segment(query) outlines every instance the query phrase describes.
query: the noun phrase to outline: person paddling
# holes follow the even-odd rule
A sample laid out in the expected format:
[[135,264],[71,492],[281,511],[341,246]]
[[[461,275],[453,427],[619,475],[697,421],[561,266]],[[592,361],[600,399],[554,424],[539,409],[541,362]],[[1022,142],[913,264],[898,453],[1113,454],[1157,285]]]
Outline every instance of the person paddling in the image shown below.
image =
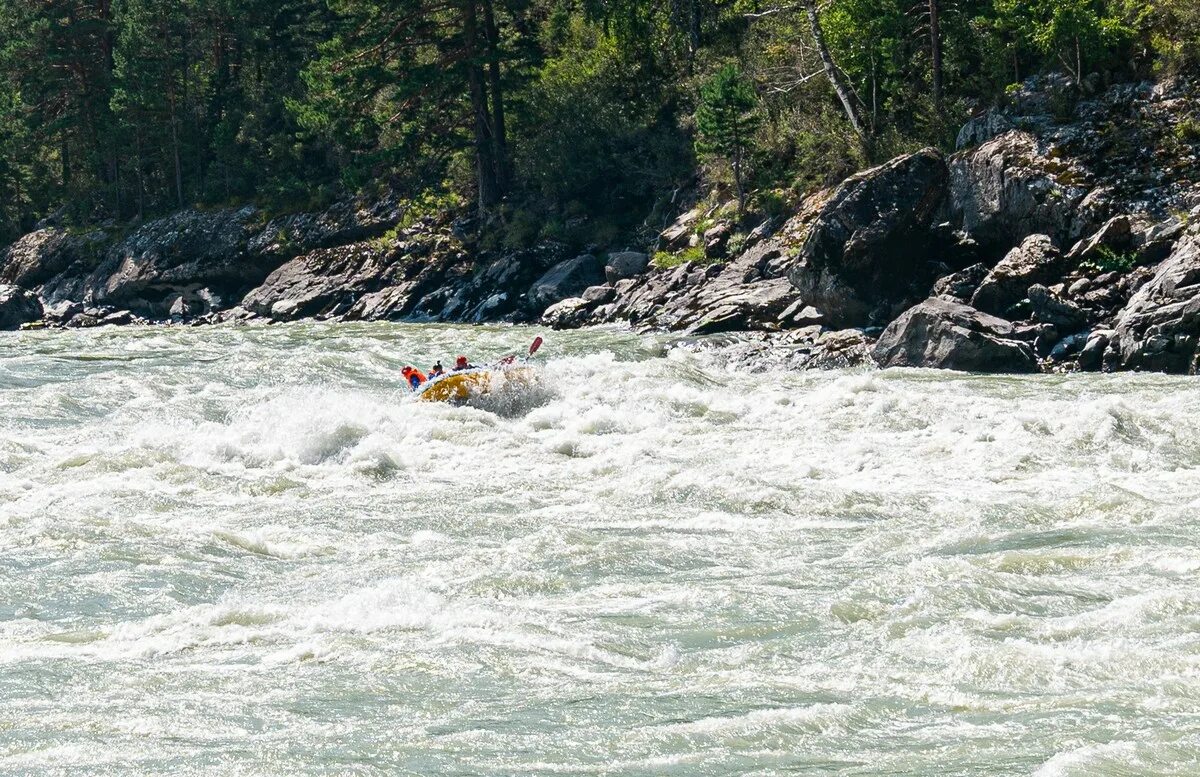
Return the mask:
[[476,365],[470,364],[466,356],[462,355],[457,357],[455,364],[454,371],[461,371],[475,368]]
[[413,391],[416,391],[427,379],[425,374],[409,365],[405,365],[401,371],[403,376]]
[[445,371],[439,359],[431,369],[428,374],[428,379],[432,380],[433,379],[444,375]]

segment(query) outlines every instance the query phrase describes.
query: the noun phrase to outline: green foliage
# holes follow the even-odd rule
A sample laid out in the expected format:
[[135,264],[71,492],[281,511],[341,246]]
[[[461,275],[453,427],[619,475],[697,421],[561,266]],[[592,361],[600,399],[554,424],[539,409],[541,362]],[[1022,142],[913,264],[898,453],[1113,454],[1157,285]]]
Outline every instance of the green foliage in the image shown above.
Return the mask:
[[650,263],[660,269],[671,269],[691,262],[701,266],[715,262],[707,257],[703,248],[699,246],[693,246],[674,253],[663,251],[656,252]]
[[665,188],[670,187],[692,167],[686,140],[675,123],[663,118],[671,98],[663,79],[598,26],[576,17],[562,33],[554,55],[546,61],[524,95],[521,111],[514,116],[515,166],[528,195],[541,201],[549,214],[567,220],[567,206],[578,212],[610,214],[619,219],[643,219],[650,203]]
[[1001,25],[1011,31],[1021,43],[1057,63],[1078,79],[1086,75],[1086,65],[1107,59],[1132,37],[1133,31],[1128,24],[1121,4],[1102,0],[996,0],[996,9]]
[[1137,254],[1133,252],[1119,252],[1102,245],[1098,250],[1095,258],[1081,264],[1081,269],[1093,273],[1118,272],[1127,272],[1135,267],[1137,263]]
[[[827,0],[818,5],[828,49],[860,110],[870,142],[857,139],[824,72],[804,10],[749,1],[525,0],[521,2],[405,0],[3,0],[0,4],[0,246],[31,228],[39,218],[59,211],[75,223],[148,218],[188,204],[258,203],[266,213],[319,208],[351,192],[385,185],[413,197],[406,220],[464,208],[479,199],[488,245],[519,246],[545,239],[606,246],[650,238],[684,192],[711,172],[738,188],[739,202],[767,215],[784,216],[802,196],[890,155],[930,144],[951,149],[956,130],[970,113],[1004,96],[1006,86],[1048,70],[1119,77],[1200,69],[1200,2],[1184,0]],[[1055,116],[1069,118],[1084,90],[1073,86],[1052,99]],[[934,50],[940,53],[943,99],[932,98]],[[1199,142],[1195,118],[1178,124],[1178,141]],[[929,23],[934,8],[941,14],[937,47]]]
[[703,154],[716,155],[729,161],[732,167],[740,205],[744,207],[745,194],[744,181],[745,160],[752,148],[755,132],[761,120],[755,112],[758,102],[753,86],[746,80],[736,65],[729,64],[722,67],[701,87],[699,103],[696,110],[697,150]]
[[1177,73],[1200,70],[1200,4],[1192,0],[1157,0],[1149,5],[1148,12],[1140,18],[1148,29],[1152,45],[1158,56],[1157,67],[1169,73]]
[[1200,143],[1200,118],[1189,116],[1185,116],[1177,125],[1175,130],[1176,136],[1181,142],[1193,144]]

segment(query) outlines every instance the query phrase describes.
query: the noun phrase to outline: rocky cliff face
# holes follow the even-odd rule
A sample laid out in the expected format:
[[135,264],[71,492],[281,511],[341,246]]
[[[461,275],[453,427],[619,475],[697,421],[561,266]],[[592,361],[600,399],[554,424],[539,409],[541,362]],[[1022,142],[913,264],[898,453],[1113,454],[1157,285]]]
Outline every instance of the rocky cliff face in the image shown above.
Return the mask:
[[1059,77],[1031,80],[1003,106],[976,118],[960,134],[960,150],[948,157],[930,149],[903,156],[807,197],[789,218],[739,224],[716,213],[688,212],[663,232],[656,249],[692,259],[664,269],[650,264],[649,250],[577,254],[550,242],[517,252],[483,251],[450,215],[417,218],[392,194],[348,200],[321,212],[268,218],[254,208],[185,211],[123,232],[111,227],[80,232],[47,225],[0,253],[0,282],[11,285],[9,326],[24,324],[33,313],[23,289],[35,294],[48,323],[83,326],[144,320],[200,321],[297,318],[538,321],[562,328],[615,322],[702,335],[751,331],[776,334],[797,355],[792,365],[847,364],[873,351],[880,364],[1008,371],[1061,368],[1196,371],[1195,267],[1200,213],[1200,140],[1186,131],[1185,119],[1200,117],[1200,88],[1186,81],[1116,86],[1086,100]]
[[[960,150],[946,159],[930,149],[892,161],[808,198],[793,219],[761,245],[725,262],[655,272],[556,307],[547,313],[547,323],[564,326],[616,320],[702,333],[717,290],[740,305],[722,311],[730,329],[787,330],[817,324],[833,329],[850,327],[872,339],[890,321],[891,346],[875,352],[880,364],[988,370],[1136,368],[1194,371],[1191,343],[1179,333],[1191,318],[1160,311],[1169,321],[1152,323],[1146,313],[1191,298],[1184,270],[1156,277],[1160,263],[1187,265],[1175,245],[1200,224],[1200,140],[1180,130],[1187,118],[1200,116],[1200,89],[1187,81],[1115,86],[1092,99],[1076,100],[1074,87],[1052,77],[1028,82],[1007,107],[983,115],[963,129]],[[663,244],[682,246],[689,214],[662,234]],[[984,335],[1020,344],[978,348]],[[1174,332],[1171,348],[1164,347],[1163,328]],[[926,297],[955,303],[958,307],[922,302]],[[781,276],[791,281],[791,290],[775,284]]]

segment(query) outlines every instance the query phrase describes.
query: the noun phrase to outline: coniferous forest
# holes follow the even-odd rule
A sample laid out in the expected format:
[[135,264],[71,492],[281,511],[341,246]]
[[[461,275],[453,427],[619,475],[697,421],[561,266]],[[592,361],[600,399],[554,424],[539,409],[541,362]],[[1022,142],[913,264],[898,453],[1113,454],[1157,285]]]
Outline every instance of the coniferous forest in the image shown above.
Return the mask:
[[182,207],[253,202],[270,211],[317,207],[348,193],[384,185],[434,205],[473,203],[512,245],[565,230],[584,213],[596,240],[605,241],[644,218],[673,191],[695,181],[725,186],[731,197],[768,199],[811,189],[900,152],[931,145],[952,149],[957,128],[1029,75],[1052,70],[1068,74],[1083,92],[1117,81],[1181,72],[1200,63],[1200,2],[1185,0],[737,0],[0,0],[0,245],[56,212],[68,223],[132,223]]

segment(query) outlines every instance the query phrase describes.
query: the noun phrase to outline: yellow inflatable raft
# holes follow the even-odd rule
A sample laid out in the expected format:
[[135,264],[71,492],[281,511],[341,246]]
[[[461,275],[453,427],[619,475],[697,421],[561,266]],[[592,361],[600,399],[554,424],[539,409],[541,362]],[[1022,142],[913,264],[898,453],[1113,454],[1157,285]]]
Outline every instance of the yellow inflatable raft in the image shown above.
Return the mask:
[[449,373],[430,380],[421,387],[417,395],[418,401],[449,402],[455,404],[464,404],[474,398],[498,391],[514,382],[525,383],[532,381],[534,372],[533,368],[522,366],[482,368]]

